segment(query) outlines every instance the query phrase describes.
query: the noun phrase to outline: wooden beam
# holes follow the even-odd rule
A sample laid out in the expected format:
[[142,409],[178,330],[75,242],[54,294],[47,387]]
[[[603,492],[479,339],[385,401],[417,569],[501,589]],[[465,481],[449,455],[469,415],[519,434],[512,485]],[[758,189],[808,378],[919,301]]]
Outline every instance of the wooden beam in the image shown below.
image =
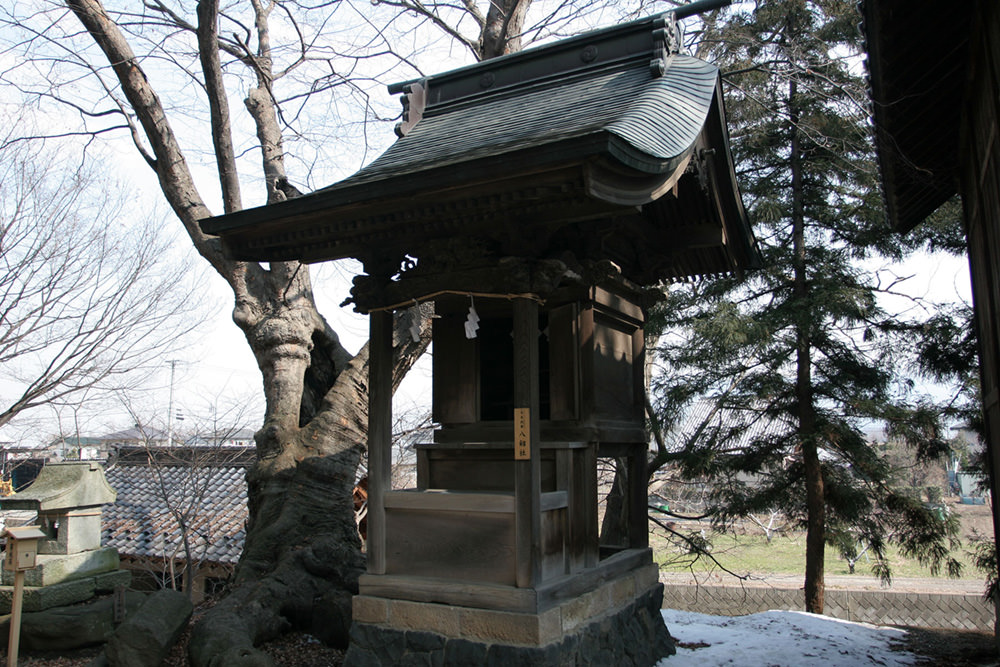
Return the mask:
[[603,585],[653,562],[651,549],[646,548],[641,549],[626,549],[603,560],[588,570],[548,581],[537,589],[537,597],[538,611],[541,612],[598,588]]
[[434,512],[451,511],[497,513],[511,514],[515,513],[515,501],[512,494],[444,491],[424,491],[402,490],[400,491],[387,491],[384,498],[385,507],[390,509],[421,510]]
[[[513,301],[515,444],[515,458],[518,450],[518,430],[525,427],[529,445],[529,459],[515,460],[516,538],[516,581],[519,588],[534,588],[541,579],[541,462],[539,402],[539,350],[538,303],[531,299],[520,298]],[[518,410],[527,410],[526,423],[518,424]]]
[[597,445],[592,445],[583,451],[581,458],[582,464],[576,472],[577,476],[576,483],[581,490],[580,504],[582,516],[582,522],[581,541],[583,545],[584,568],[591,568],[597,566],[599,559],[598,498],[597,465]]
[[368,572],[372,574],[384,574],[386,565],[385,494],[391,487],[391,434],[392,412],[393,319],[392,311],[377,311],[370,314],[369,403],[368,451],[369,464],[368,529],[367,547]]
[[360,594],[388,598],[456,605],[468,607],[526,613],[533,613],[537,611],[536,595],[534,590],[486,583],[457,582],[447,578],[392,575],[361,575],[359,582]]

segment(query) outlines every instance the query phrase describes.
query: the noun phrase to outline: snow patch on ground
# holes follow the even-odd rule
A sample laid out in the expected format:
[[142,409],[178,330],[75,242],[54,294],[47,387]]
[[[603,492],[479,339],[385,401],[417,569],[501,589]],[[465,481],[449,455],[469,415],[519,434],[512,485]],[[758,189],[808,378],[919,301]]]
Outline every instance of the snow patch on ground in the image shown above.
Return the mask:
[[809,613],[789,611],[771,611],[740,617],[717,616],[674,610],[663,610],[662,614],[670,634],[678,640],[677,654],[659,662],[657,667],[712,667],[726,665],[781,667],[843,667],[881,665],[887,667],[899,667],[916,664],[916,657],[912,653],[891,649],[907,635],[903,630],[845,621]]

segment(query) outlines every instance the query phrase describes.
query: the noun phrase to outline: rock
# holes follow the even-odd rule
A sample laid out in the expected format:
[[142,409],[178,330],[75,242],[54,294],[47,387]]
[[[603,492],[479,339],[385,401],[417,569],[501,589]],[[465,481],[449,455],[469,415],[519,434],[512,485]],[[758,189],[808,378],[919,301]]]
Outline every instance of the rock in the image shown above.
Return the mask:
[[351,612],[352,596],[349,592],[333,590],[328,592],[314,601],[308,632],[327,645],[345,649],[349,643],[349,633],[351,625]]
[[[115,631],[113,620],[113,602],[111,598],[104,598],[89,604],[54,608],[38,612],[25,613],[22,618],[20,646],[27,650],[68,651],[103,644]],[[133,613],[140,608],[146,597],[142,593],[128,592],[126,596],[126,615]],[[9,633],[9,615],[0,619],[0,636],[7,637]]]
[[[26,586],[23,590],[22,609],[26,612],[39,612],[49,609],[67,606],[93,598],[96,592],[95,577],[89,577],[47,586],[39,587]],[[9,613],[12,607],[13,587],[9,586],[0,586],[0,613]]]
[[89,663],[88,663],[87,667],[109,667],[109,663],[106,654],[102,652],[97,656]]
[[181,635],[193,613],[193,605],[184,593],[165,588],[149,596],[140,608],[126,618],[108,642],[105,651],[111,667],[158,667]]

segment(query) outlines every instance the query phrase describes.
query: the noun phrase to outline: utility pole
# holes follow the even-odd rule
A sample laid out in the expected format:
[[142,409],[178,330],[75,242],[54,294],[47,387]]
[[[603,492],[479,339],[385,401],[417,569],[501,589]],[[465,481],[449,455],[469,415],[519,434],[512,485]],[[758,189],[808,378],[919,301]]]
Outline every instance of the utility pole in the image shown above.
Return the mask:
[[170,379],[168,399],[167,434],[167,447],[172,447],[173,443],[173,395],[175,371],[175,367],[178,362],[177,360],[170,360]]

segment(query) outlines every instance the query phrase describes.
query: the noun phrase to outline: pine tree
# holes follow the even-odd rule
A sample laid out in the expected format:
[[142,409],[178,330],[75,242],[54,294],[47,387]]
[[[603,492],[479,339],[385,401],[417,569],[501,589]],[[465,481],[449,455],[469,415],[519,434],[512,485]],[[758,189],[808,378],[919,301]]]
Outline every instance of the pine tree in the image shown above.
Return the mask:
[[[863,268],[874,260],[898,260],[922,240],[901,238],[887,227],[879,194],[863,77],[859,70],[859,18],[853,1],[786,0],[763,3],[706,23],[701,54],[723,68],[734,155],[745,200],[759,240],[765,268],[744,276],[719,278],[674,290],[660,314],[666,331],[659,357],[666,370],[654,387],[663,428],[694,398],[709,396],[727,413],[730,429],[706,431],[676,452],[661,452],[658,461],[676,460],[686,475],[714,478],[715,518],[721,523],[755,512],[779,508],[806,528],[805,609],[821,614],[824,601],[824,551],[829,543],[850,556],[861,542],[867,545],[881,576],[890,574],[885,558],[887,539],[935,569],[946,563],[952,573],[959,565],[947,555],[955,530],[954,522],[941,521],[917,499],[890,487],[888,465],[866,441],[861,428],[867,420],[880,419],[927,458],[944,452],[936,410],[907,396],[904,379],[914,326],[880,307],[878,276]],[[732,448],[733,435],[762,419],[770,426],[748,446]]]

